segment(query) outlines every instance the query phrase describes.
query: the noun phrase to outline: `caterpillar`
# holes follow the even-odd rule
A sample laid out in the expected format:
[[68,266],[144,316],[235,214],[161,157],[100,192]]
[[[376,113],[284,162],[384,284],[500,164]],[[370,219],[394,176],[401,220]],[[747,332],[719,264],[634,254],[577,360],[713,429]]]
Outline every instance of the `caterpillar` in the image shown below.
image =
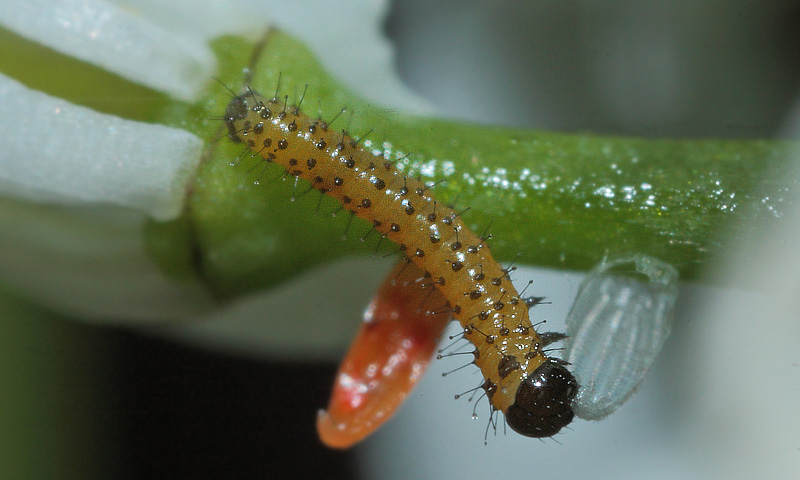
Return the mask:
[[572,404],[577,390],[577,382],[559,359],[549,357],[544,350],[545,346],[564,337],[559,334],[538,334],[531,324],[527,303],[518,293],[509,278],[510,269],[504,269],[493,259],[484,237],[478,237],[466,227],[458,214],[449,206],[440,203],[431,195],[429,186],[400,172],[392,162],[369,152],[345,131],[336,132],[324,121],[310,117],[295,106],[287,107],[288,98],[266,97],[249,90],[230,101],[223,117],[231,140],[243,143],[266,162],[280,164],[288,175],[335,199],[353,215],[366,219],[381,236],[398,244],[405,261],[421,271],[429,286],[437,289],[448,302],[450,311],[463,327],[464,337],[474,345],[474,364],[483,372],[483,387],[493,410],[504,412],[507,423],[514,431],[529,437],[550,437],[573,420]]

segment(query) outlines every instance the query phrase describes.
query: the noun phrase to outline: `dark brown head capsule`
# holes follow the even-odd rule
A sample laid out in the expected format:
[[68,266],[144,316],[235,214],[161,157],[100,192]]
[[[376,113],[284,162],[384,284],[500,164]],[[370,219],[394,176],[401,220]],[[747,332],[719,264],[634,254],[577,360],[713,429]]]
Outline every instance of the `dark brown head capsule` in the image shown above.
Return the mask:
[[247,116],[249,106],[245,96],[237,96],[230,101],[225,112],[224,118],[228,131],[229,136],[233,141],[240,142],[239,133],[235,123],[243,119]]
[[515,431],[525,436],[538,438],[551,436],[555,434],[571,422],[574,416],[572,409],[572,403],[578,390],[578,384],[570,372],[562,366],[548,361],[539,366],[532,374],[522,380],[516,394],[514,404],[509,407],[506,413],[506,419],[510,427]]

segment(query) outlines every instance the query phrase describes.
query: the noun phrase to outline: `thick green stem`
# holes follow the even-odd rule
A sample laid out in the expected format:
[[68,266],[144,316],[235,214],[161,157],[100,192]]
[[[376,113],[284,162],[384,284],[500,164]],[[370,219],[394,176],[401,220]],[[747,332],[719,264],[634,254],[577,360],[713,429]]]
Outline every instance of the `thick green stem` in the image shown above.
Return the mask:
[[[494,256],[502,260],[573,269],[588,270],[609,253],[640,253],[653,255],[677,267],[683,279],[696,278],[705,261],[719,252],[723,233],[734,227],[744,233],[751,227],[749,212],[765,219],[779,219],[787,207],[787,193],[795,183],[773,177],[778,165],[796,145],[774,141],[652,140],[546,132],[470,124],[402,114],[371,105],[347,91],[328,76],[310,52],[287,35],[276,32],[270,36],[253,71],[252,89],[272,94],[281,76],[280,91],[292,103],[309,84],[302,108],[329,120],[345,106],[349,112],[339,117],[333,127],[346,128],[356,137],[370,130],[366,143],[398,162],[408,173],[433,182],[445,180],[434,188],[435,196],[461,210],[468,225],[478,232],[489,229]],[[197,269],[215,291],[226,296],[268,285],[317,264],[346,255],[373,252],[379,236],[373,234],[360,241],[370,228],[365,223],[344,213],[332,218],[330,214],[339,207],[305,185],[284,180],[281,167],[265,165],[225,137],[221,122],[202,120],[221,116],[232,95],[216,82],[209,82],[209,96],[186,112],[174,111],[166,118],[198,118],[192,128],[209,140],[208,157],[198,173],[185,217],[168,225],[152,225],[149,238],[161,247],[152,249],[175,272],[181,265],[174,258],[183,258],[183,269]],[[243,90],[242,69],[249,63],[252,45],[240,39],[226,38],[215,43],[221,64],[221,80],[237,93]]]

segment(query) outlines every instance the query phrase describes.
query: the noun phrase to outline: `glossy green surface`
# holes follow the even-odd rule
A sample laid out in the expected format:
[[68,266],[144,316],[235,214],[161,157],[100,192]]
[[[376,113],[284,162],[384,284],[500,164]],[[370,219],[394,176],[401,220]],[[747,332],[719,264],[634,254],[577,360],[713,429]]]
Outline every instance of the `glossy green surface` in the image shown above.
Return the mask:
[[[649,140],[535,131],[469,124],[407,115],[368,104],[331,79],[309,51],[287,35],[273,31],[259,54],[249,83],[252,89],[269,94],[276,90],[280,74],[280,96],[288,95],[289,105],[298,99],[308,83],[302,109],[330,120],[344,107],[348,107],[333,126],[346,129],[356,137],[369,132],[364,143],[390,159],[404,158],[397,164],[410,174],[434,182],[444,179],[433,191],[444,202],[454,202],[471,229],[491,232],[490,246],[499,260],[583,270],[593,267],[608,253],[640,253],[655,256],[677,267],[684,279],[697,277],[705,260],[720,251],[720,237],[727,228],[749,229],[748,210],[763,219],[779,219],[786,208],[786,192],[797,187],[788,181],[768,180],[768,173],[777,168],[792,145],[773,141],[701,141]],[[198,173],[185,218],[170,225],[154,225],[148,230],[154,253],[171,272],[191,273],[195,269],[216,293],[226,297],[275,283],[314,265],[346,255],[374,252],[379,238],[375,233],[360,241],[369,228],[363,221],[343,213],[334,218],[329,214],[339,207],[304,184],[284,179],[280,166],[268,166],[228,139],[220,119],[232,94],[217,82],[210,79],[207,97],[189,109],[176,104],[163,121],[195,131],[209,140],[208,155]],[[242,91],[253,47],[242,39],[224,38],[214,44],[220,60],[220,80],[236,92]],[[382,244],[380,252],[393,251]]]

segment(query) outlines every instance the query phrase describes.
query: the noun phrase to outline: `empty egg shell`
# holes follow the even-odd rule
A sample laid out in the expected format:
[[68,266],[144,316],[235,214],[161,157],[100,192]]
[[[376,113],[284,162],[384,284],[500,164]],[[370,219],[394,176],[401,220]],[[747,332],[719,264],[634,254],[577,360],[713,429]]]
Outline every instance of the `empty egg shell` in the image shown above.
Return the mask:
[[577,417],[588,420],[598,420],[612,413],[633,394],[660,351],[671,330],[674,306],[678,291],[678,272],[671,266],[655,258],[636,254],[606,260],[591,271],[580,287],[578,295],[567,319],[567,331],[566,360],[572,364],[570,368],[580,386],[573,408]]

